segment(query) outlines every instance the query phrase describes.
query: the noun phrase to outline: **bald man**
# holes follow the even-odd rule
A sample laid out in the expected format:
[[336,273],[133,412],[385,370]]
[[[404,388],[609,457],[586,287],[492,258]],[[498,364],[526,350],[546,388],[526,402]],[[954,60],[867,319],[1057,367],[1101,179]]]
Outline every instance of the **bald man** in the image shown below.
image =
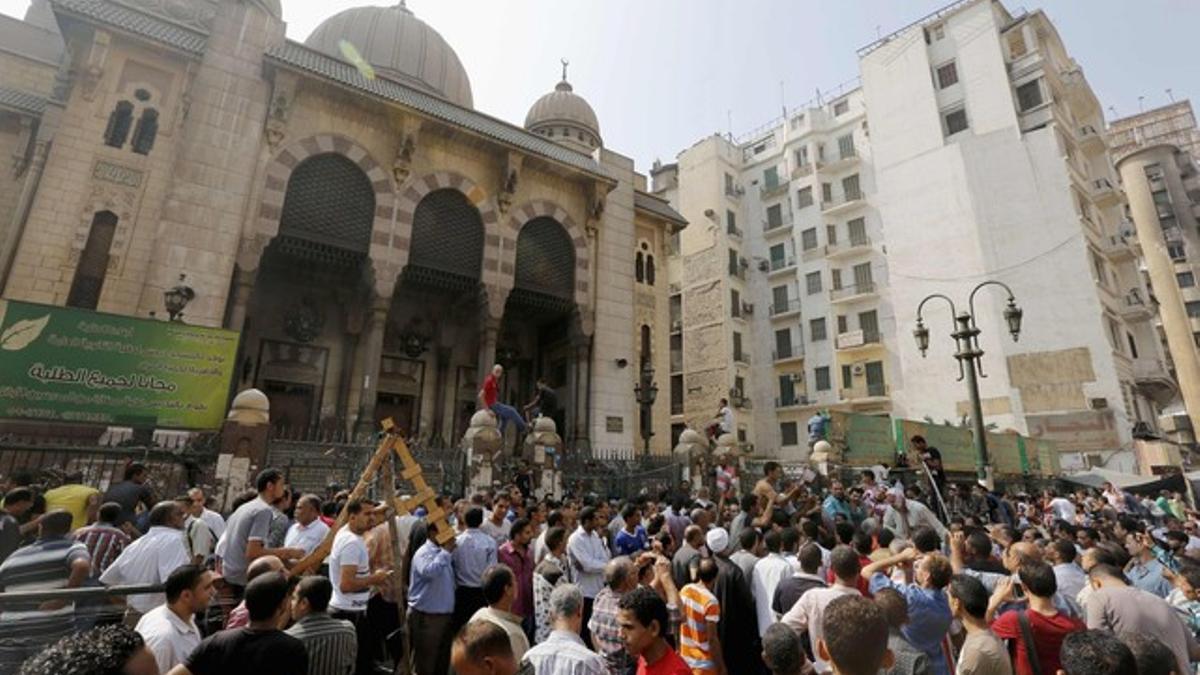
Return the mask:
[[[247,583],[257,577],[270,572],[285,572],[285,566],[281,559],[273,555],[266,555],[253,560],[247,569]],[[248,626],[250,622],[249,613],[244,600],[230,612],[224,629],[230,629]]]
[[[1002,563],[1008,573],[1003,574],[973,570],[966,567],[964,561],[965,537],[962,531],[951,533],[951,562],[954,572],[964,574],[975,578],[982,582],[990,596],[994,592],[997,585],[1002,579],[1012,579],[1014,583],[1019,583],[1018,571],[1022,565],[1028,562],[1043,562],[1042,550],[1034,543],[1019,541],[1012,542],[1004,551]],[[1060,591],[1056,591],[1053,599],[1055,607],[1063,614],[1080,619],[1084,618],[1082,610],[1075,599]],[[996,612],[997,617],[1017,604],[1003,605]]]

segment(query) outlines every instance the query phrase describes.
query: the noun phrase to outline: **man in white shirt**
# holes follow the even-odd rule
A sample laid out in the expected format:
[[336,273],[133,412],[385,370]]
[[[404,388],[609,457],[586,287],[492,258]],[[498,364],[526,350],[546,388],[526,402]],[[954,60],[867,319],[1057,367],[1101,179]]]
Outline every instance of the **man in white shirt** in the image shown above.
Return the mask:
[[295,516],[295,521],[287,531],[284,544],[285,548],[293,548],[302,549],[307,556],[323,541],[330,528],[319,518],[321,511],[321,501],[316,495],[306,494],[299,499],[294,512]]
[[948,532],[945,527],[927,506],[916,500],[908,500],[900,489],[894,489],[888,493],[887,497],[889,504],[883,518],[883,526],[892,531],[899,539],[911,539],[913,533],[921,526],[928,526],[935,530],[943,541],[947,538]]
[[723,398],[720,401],[718,416],[719,427],[721,434],[731,434],[735,433],[735,425],[734,414],[729,404],[727,399]]
[[752,593],[754,597],[760,637],[766,634],[766,630],[779,619],[771,607],[779,582],[792,576],[796,570],[785,558],[781,552],[782,538],[779,531],[771,530],[765,536],[763,540],[768,554],[756,562],[754,566],[751,581]]
[[[149,531],[124,549],[121,554],[100,577],[100,582],[108,586],[119,585],[162,584],[176,568],[190,563],[183,536],[183,511],[176,502],[160,502],[151,509],[149,517]],[[127,625],[135,625],[142,615],[165,602],[164,593],[129,595],[126,616]]]
[[[814,648],[823,638],[824,609],[835,599],[844,595],[861,596],[857,583],[861,569],[857,553],[849,547],[839,546],[832,551],[831,564],[835,577],[832,587],[812,589],[803,594],[793,607],[781,619],[781,623],[791,628],[799,635],[807,632]],[[818,652],[814,664],[817,673],[832,673],[831,664],[821,659]]]
[[135,629],[144,639],[147,647],[154,656],[159,672],[165,673],[184,661],[201,642],[201,636],[193,617],[207,608],[213,595],[213,574],[204,568],[190,564],[179,567],[168,576],[165,583],[166,604],[158,606],[141,617]]
[[366,615],[367,606],[372,588],[383,584],[388,578],[389,570],[370,571],[368,550],[363,536],[372,526],[372,512],[362,499],[352,499],[344,506],[347,517],[346,526],[339,531],[334,540],[328,560],[329,575],[333,586],[332,598],[329,603],[329,613],[331,617],[348,621],[355,626],[359,646],[356,670],[359,674],[373,672],[377,649],[377,641]]
[[492,510],[485,515],[485,519],[480,528],[486,534],[492,537],[498,547],[508,541],[511,528],[511,523],[506,519],[510,503],[508,495],[501,494],[496,496],[492,506]]
[[224,532],[226,524],[224,518],[218,513],[207,508],[207,499],[203,490],[197,486],[188,490],[187,494],[193,506],[193,510],[192,515],[199,517],[209,528],[212,533],[214,540],[219,539]]
[[563,584],[554,589],[550,596],[550,617],[553,624],[553,631],[547,639],[525,653],[525,659],[533,665],[536,673],[548,675],[608,675],[608,668],[603,658],[586,647],[580,637],[582,626],[583,596],[579,588],[572,584]]
[[585,643],[590,634],[586,632],[586,627],[591,617],[593,604],[596,596],[604,585],[604,570],[610,559],[611,555],[603,539],[596,531],[597,516],[595,508],[590,506],[582,509],[579,514],[579,528],[568,537],[567,552],[570,564],[574,571],[574,578],[584,597],[583,620]]
[[1056,521],[1064,521],[1073,525],[1076,524],[1076,518],[1077,514],[1075,506],[1070,500],[1058,495],[1055,490],[1047,490],[1046,495],[1049,500],[1047,504],[1047,510],[1051,512]]

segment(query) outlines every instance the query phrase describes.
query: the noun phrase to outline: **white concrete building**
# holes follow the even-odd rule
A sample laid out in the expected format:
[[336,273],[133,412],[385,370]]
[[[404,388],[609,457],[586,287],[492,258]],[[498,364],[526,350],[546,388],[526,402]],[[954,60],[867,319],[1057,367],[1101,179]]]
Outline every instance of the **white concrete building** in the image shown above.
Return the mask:
[[[996,280],[1010,285],[1025,313],[1025,326],[1017,343],[1008,336],[1002,314],[1007,296],[998,288],[986,289],[975,298],[987,377],[980,382],[986,422],[1058,441],[1063,452],[1128,448],[1135,423],[1155,424],[1158,407],[1170,401],[1170,376],[1166,371],[1122,213],[1122,197],[1104,136],[1102,109],[1078,65],[1069,56],[1053,25],[1040,10],[1015,16],[993,0],[963,0],[859,50],[891,283],[900,337],[911,335],[919,302],[930,293],[946,293],[965,311],[968,293],[979,281]],[[967,412],[966,388],[956,382],[949,306],[930,303],[925,318],[935,335],[927,360],[922,358],[911,338],[898,340],[901,376],[894,381],[896,412],[907,417],[955,418]]]

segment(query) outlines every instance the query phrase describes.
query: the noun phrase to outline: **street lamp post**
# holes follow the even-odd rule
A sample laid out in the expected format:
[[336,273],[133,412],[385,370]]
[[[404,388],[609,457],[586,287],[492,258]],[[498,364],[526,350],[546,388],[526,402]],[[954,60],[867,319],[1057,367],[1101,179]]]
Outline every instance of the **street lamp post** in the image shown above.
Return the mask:
[[164,304],[169,316],[170,322],[180,321],[184,310],[190,301],[194,299],[195,295],[195,291],[184,283],[186,279],[186,274],[181,274],[179,278],[179,283],[171,289],[164,291]]
[[653,379],[655,372],[650,363],[646,361],[640,373],[640,382],[634,386],[635,397],[641,408],[640,430],[644,446],[644,456],[648,457],[650,453],[649,445],[650,439],[653,435],[651,420],[652,408],[657,396],[658,388]]
[[954,355],[959,364],[959,382],[966,378],[971,409],[974,448],[976,459],[978,477],[990,490],[992,486],[991,470],[988,459],[986,438],[977,378],[986,376],[982,367],[982,357],[984,353],[979,346],[978,337],[981,332],[977,325],[974,304],[976,292],[987,286],[993,285],[1003,287],[1008,294],[1008,302],[1003,314],[1010,334],[1015,343],[1019,337],[1024,310],[1017,306],[1013,293],[1007,285],[998,281],[985,281],[976,286],[969,295],[967,312],[958,313],[953,302],[948,296],[936,293],[923,298],[917,309],[917,324],[913,334],[923,359],[926,355],[929,345],[930,330],[923,323],[922,312],[925,303],[936,298],[944,300],[949,304],[953,317],[951,337],[955,340],[956,350]]

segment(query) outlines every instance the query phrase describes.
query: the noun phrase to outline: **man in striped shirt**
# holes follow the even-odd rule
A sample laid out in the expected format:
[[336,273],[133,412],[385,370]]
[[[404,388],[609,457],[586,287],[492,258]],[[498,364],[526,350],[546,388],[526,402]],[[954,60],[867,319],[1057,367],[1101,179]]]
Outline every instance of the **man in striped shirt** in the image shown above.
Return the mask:
[[[90,575],[91,563],[85,546],[68,538],[73,517],[67,511],[53,511],[43,516],[39,524],[39,537],[34,543],[19,549],[0,565],[0,593],[80,587]],[[73,602],[56,600],[49,602],[14,603],[6,605],[0,613],[0,673],[15,672],[23,661],[37,653],[44,647],[75,631],[75,607]]]
[[126,546],[131,543],[131,538],[115,525],[121,513],[121,505],[115,502],[109,502],[102,505],[98,512],[98,519],[96,523],[81,528],[75,531],[74,540],[85,545],[91,558],[92,570],[92,578],[98,578],[118,558]]
[[694,675],[725,675],[725,665],[717,630],[717,625],[720,619],[720,606],[712,590],[719,572],[718,566],[713,558],[705,558],[700,561],[697,572],[697,581],[684,587],[680,594],[680,599],[683,621],[680,626],[680,655],[691,669]]
[[291,614],[295,623],[285,632],[303,642],[308,655],[308,675],[346,675],[354,671],[357,655],[356,629],[350,622],[333,618],[326,612],[333,588],[329,578],[318,576],[303,577],[294,589],[291,600]]

